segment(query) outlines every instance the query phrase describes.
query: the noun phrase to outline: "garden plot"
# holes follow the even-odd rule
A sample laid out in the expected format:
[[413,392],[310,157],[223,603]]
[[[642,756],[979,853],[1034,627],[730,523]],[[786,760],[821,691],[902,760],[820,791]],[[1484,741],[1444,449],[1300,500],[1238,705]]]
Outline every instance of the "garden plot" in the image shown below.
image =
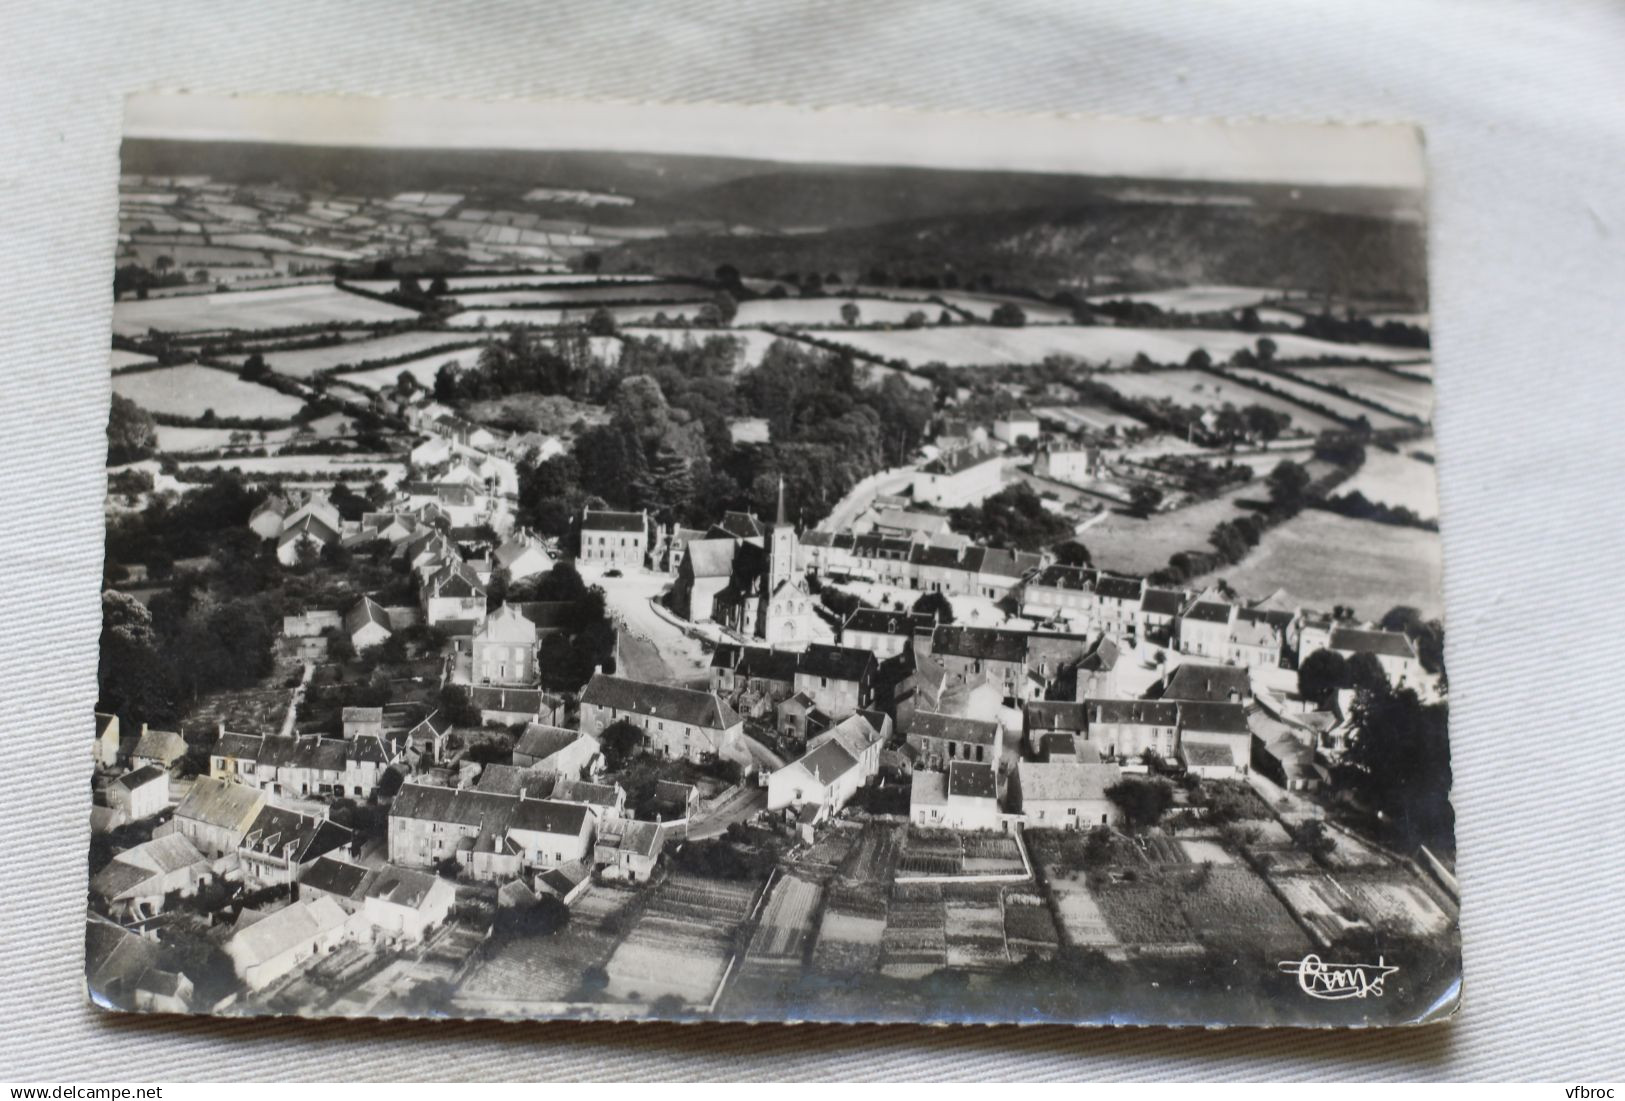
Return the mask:
[[1414,936],[1437,936],[1445,932],[1454,922],[1455,918],[1421,886],[1404,878],[1340,877],[1339,883],[1352,896],[1356,908],[1375,924],[1401,928]]
[[1330,944],[1352,930],[1368,927],[1356,906],[1354,896],[1327,875],[1277,875],[1271,872],[1271,881],[1288,906],[1297,916],[1300,922],[1308,926],[1322,945]]
[[[1337,385],[1360,397],[1376,402],[1397,413],[1412,415],[1424,421],[1431,419],[1434,405],[1434,392],[1431,384],[1413,379],[1401,377],[1389,371],[1369,366],[1325,366],[1293,369],[1290,373],[1303,380]],[[1404,365],[1401,369],[1410,371],[1410,365]]]
[[1037,954],[1048,959],[1059,947],[1059,935],[1050,911],[1042,898],[1036,895],[1012,892],[1005,895],[1003,902],[1004,935],[1011,960],[1019,960],[1030,954]]
[[1238,311],[1282,296],[1282,291],[1278,289],[1227,285],[1197,285],[1165,290],[1090,297],[1087,301],[1093,304],[1124,300],[1153,306],[1161,310],[1188,313],[1202,313],[1222,311]]
[[666,303],[644,306],[573,307],[563,308],[472,309],[452,315],[447,321],[448,326],[460,329],[494,328],[521,325],[544,327],[554,327],[565,324],[584,324],[601,308],[607,311],[618,324],[658,323],[662,320],[693,320],[707,304],[700,301],[686,304]]
[[1336,493],[1343,494],[1358,492],[1371,501],[1391,506],[1408,508],[1422,519],[1438,520],[1439,508],[1435,465],[1413,458],[1409,454],[1389,452],[1377,447],[1367,447],[1363,465],[1356,474],[1337,488]]
[[887,926],[886,918],[870,914],[850,912],[837,908],[833,902],[825,912],[818,931],[818,938],[812,958],[812,969],[820,973],[844,977],[873,970],[880,964],[882,940]]
[[672,876],[655,891],[606,965],[609,978],[607,993],[613,997],[649,1003],[665,995],[675,995],[691,1006],[709,1004],[734,952],[734,931],[750,910],[756,885],[711,880],[688,876]]
[[1121,942],[1114,933],[1103,909],[1094,893],[1082,886],[1060,886],[1052,884],[1051,892],[1066,940],[1075,946],[1105,949],[1119,947]]
[[1180,906],[1186,920],[1202,943],[1218,947],[1245,947],[1290,953],[1306,949],[1309,943],[1302,930],[1261,878],[1245,867],[1232,865],[1196,872],[1195,888],[1171,887],[1169,902]]
[[785,961],[800,964],[812,939],[822,890],[816,883],[787,874],[779,879],[763,912],[747,955],[753,961]]
[[1410,422],[1339,395],[1318,389],[1310,385],[1263,370],[1241,367],[1225,367],[1226,372],[1236,378],[1253,380],[1300,400],[1320,405],[1336,414],[1352,419],[1363,417],[1376,429],[1407,426]]
[[[308,378],[325,371],[340,370],[375,361],[428,352],[432,349],[450,346],[479,347],[468,334],[424,331],[409,331],[367,339],[355,340],[324,347],[260,352],[269,367],[278,373],[300,378]],[[247,355],[233,355],[231,360],[240,364]]]
[[1327,864],[1338,869],[1372,868],[1382,868],[1391,866],[1391,860],[1380,852],[1350,835],[1337,830],[1327,829],[1326,836],[1333,841],[1333,847],[1325,857]]
[[990,901],[952,900],[945,904],[943,930],[946,961],[949,966],[959,967],[982,968],[1006,964],[1011,961],[1004,938],[1004,917],[996,894]]
[[[1438,532],[1345,517],[1319,509],[1304,509],[1299,515],[1267,532],[1244,562],[1187,583],[1197,590],[1222,578],[1243,594],[1264,594],[1280,589],[1286,602],[1310,607],[1351,606],[1361,618],[1378,618],[1396,605],[1411,605],[1429,619],[1442,615],[1442,549]],[[1093,537],[1087,539],[1097,563],[1108,568]]]
[[230,371],[196,365],[185,365],[117,375],[112,380],[113,390],[150,412],[185,417],[199,417],[211,410],[219,417],[286,419],[304,406],[303,400],[241,379]]
[[1147,401],[1170,400],[1180,405],[1219,409],[1228,403],[1240,409],[1255,404],[1289,415],[1292,429],[1312,433],[1341,426],[1336,421],[1286,398],[1266,393],[1203,371],[1174,369],[1170,370],[1117,372],[1097,379],[1126,398]]
[[327,283],[141,301],[121,301],[114,305],[113,331],[121,335],[139,336],[151,329],[176,333],[264,329],[326,324],[389,322],[415,319],[419,315],[413,310],[347,292]]
[[880,965],[883,972],[894,977],[911,978],[926,974],[945,965],[948,959],[945,933],[946,911],[939,886],[934,885],[900,884],[893,890],[881,943]]
[[560,933],[552,937],[510,940],[477,967],[459,987],[458,1002],[499,1012],[504,1009],[521,1010],[530,1003],[567,1001],[578,993],[583,975],[589,967],[602,965],[616,947],[616,936],[603,928],[606,920],[621,912],[638,894],[630,890],[592,885],[571,904],[571,923]]
[[1236,861],[1235,856],[1216,840],[1204,838],[1181,838],[1178,843],[1188,861],[1195,864],[1211,863],[1217,866],[1234,865]]
[[709,293],[706,289],[692,284],[647,282],[621,285],[606,283],[587,286],[536,287],[486,291],[455,291],[456,300],[467,309],[510,307],[567,307],[590,308],[618,303],[689,302],[706,299]]
[[1194,932],[1163,884],[1143,882],[1121,882],[1102,885],[1094,895],[1114,937],[1124,945],[1133,948],[1187,946],[1194,945]]

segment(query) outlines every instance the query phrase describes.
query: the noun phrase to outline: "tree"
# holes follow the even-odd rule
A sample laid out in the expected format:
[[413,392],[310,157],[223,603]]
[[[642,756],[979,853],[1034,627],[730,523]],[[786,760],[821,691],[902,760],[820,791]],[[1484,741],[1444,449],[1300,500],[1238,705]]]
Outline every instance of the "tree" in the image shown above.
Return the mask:
[[155,258],[154,265],[155,270],[161,273],[167,272],[173,268],[175,263],[173,258],[168,255],[160,255]]
[[1336,849],[1335,840],[1320,819],[1308,819],[1291,828],[1292,838],[1300,849],[1316,859],[1323,859]]
[[917,614],[930,614],[937,624],[950,624],[954,622],[954,614],[951,600],[944,594],[937,591],[923,593],[913,604],[912,611]]
[[1311,653],[1301,664],[1298,671],[1299,696],[1323,706],[1328,702],[1334,692],[1348,685],[1347,663],[1340,653],[1324,648]]
[[1062,543],[1054,549],[1058,564],[1066,566],[1088,568],[1092,563],[1091,555],[1085,545],[1075,540]]
[[1256,356],[1260,365],[1268,366],[1273,360],[1278,347],[1275,341],[1268,337],[1261,337],[1256,343]]
[[1295,511],[1302,507],[1304,496],[1311,482],[1309,473],[1303,466],[1290,460],[1282,460],[1271,472],[1266,479],[1271,499],[1276,506],[1284,510]]
[[570,909],[558,898],[550,894],[542,894],[534,903],[499,907],[492,929],[497,937],[511,939],[528,939],[555,935],[567,927],[570,919]]
[[1017,482],[984,500],[981,505],[955,509],[950,514],[950,521],[954,529],[980,542],[1003,548],[1034,550],[1047,546],[1071,533],[1072,527],[1067,521],[1046,509],[1042,500],[1026,482]]
[[428,289],[428,295],[435,297],[445,297],[449,292],[449,287],[444,275],[436,275],[432,280]]
[[581,270],[589,274],[596,274],[601,270],[603,259],[598,252],[587,252],[580,259]]
[[1105,794],[1121,811],[1125,823],[1132,831],[1154,826],[1172,805],[1174,800],[1174,786],[1163,779],[1144,779],[1128,777],[1106,789]]
[[121,465],[149,457],[157,448],[156,423],[152,416],[130,399],[113,393],[108,424],[108,465]]
[[861,314],[860,308],[853,302],[846,302],[840,308],[840,313],[843,323],[850,327],[858,324]]
[[1148,516],[1160,505],[1163,498],[1163,493],[1159,488],[1148,483],[1141,483],[1134,486],[1130,492],[1130,507],[1135,514],[1143,517]]
[[1250,404],[1242,409],[1242,414],[1245,420],[1247,431],[1253,436],[1266,441],[1274,440],[1290,426],[1291,420],[1289,415],[1259,404]]
[[925,327],[929,322],[928,316],[924,311],[916,310],[911,312],[904,318],[903,327],[906,329],[919,329]]
[[467,686],[455,684],[447,684],[441,690],[439,711],[442,717],[455,726],[474,727],[481,725],[481,712],[472,704]]
[[270,372],[263,355],[257,351],[249,355],[242,364],[240,371],[240,378],[249,381],[255,381],[265,378]]
[[605,758],[606,766],[613,770],[622,767],[638,749],[642,742],[643,734],[641,729],[627,720],[621,720],[604,729],[599,736],[600,746]]
[[586,323],[586,331],[595,336],[605,337],[614,336],[618,331],[618,325],[614,316],[607,308],[601,306],[594,311]]
[[1384,630],[1401,632],[1407,635],[1416,647],[1419,659],[1424,668],[1430,672],[1440,674],[1444,673],[1444,625],[1439,619],[1425,620],[1416,608],[1402,605],[1390,609],[1381,619],[1379,625]]
[[1013,303],[1006,302],[1001,304],[993,310],[990,318],[992,325],[1004,327],[1023,327],[1027,320],[1025,312],[1018,306]]
[[1442,704],[1423,705],[1410,689],[1394,692],[1385,687],[1358,692],[1352,712],[1355,729],[1348,748],[1333,774],[1334,783],[1379,814],[1390,836],[1400,847],[1453,842],[1454,815],[1449,800],[1452,777],[1447,731],[1447,708]]

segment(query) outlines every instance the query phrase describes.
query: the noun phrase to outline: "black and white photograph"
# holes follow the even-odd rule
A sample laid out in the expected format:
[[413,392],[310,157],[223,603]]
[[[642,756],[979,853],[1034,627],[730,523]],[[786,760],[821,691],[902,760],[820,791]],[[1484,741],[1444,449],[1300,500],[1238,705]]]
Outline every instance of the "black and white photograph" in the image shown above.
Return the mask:
[[1462,979],[1428,269],[1427,157],[1418,127],[753,107],[143,94],[128,99],[117,183],[99,674],[81,729],[94,731],[85,968],[88,998],[105,1010],[226,1016],[1327,1027],[1432,1024],[1457,1013]]

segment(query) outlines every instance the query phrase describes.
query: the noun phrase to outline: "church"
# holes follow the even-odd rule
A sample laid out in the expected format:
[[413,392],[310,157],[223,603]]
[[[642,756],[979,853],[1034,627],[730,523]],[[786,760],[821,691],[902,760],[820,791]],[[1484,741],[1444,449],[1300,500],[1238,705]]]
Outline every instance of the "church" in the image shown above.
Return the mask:
[[816,599],[809,590],[800,567],[800,541],[794,526],[787,519],[782,478],[780,479],[775,523],[766,526],[749,512],[729,512],[701,538],[689,541],[670,597],[673,611],[691,620],[710,619],[739,634],[760,639],[775,647],[797,648],[830,635],[815,611]]

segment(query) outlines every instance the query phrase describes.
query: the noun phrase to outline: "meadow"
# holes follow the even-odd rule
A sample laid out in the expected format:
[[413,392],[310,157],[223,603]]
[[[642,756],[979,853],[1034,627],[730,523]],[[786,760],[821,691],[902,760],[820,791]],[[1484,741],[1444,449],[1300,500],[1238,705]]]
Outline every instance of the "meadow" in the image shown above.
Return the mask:
[[241,379],[229,371],[195,364],[120,374],[112,378],[113,390],[151,412],[186,417],[199,417],[211,409],[219,417],[284,419],[290,417],[304,405],[302,400]]
[[1189,313],[1200,313],[1222,311],[1237,311],[1250,307],[1255,307],[1268,300],[1281,297],[1282,292],[1277,289],[1223,285],[1198,285],[1166,290],[1089,297],[1090,304],[1123,300],[1150,305],[1166,311]]
[[1408,508],[1423,519],[1439,519],[1439,503],[1435,465],[1411,457],[1408,452],[1418,445],[1413,443],[1401,445],[1402,450],[1397,453],[1367,446],[1364,462],[1357,474],[1336,489],[1339,494],[1358,492],[1371,501],[1397,507]]
[[590,306],[620,302],[690,302],[707,296],[706,289],[693,284],[677,283],[641,282],[625,285],[606,283],[589,286],[538,287],[508,290],[474,291],[453,291],[457,301],[468,309],[508,307]]
[[1262,370],[1240,367],[1227,367],[1226,372],[1238,378],[1255,380],[1294,397],[1321,405],[1339,415],[1352,419],[1365,417],[1375,429],[1407,426],[1408,421],[1330,392]]
[[113,307],[113,332],[126,336],[142,336],[151,328],[175,333],[278,328],[318,324],[383,322],[415,319],[416,311],[346,292],[326,283],[158,299],[119,301]]
[[1240,408],[1255,404],[1286,414],[1291,418],[1291,429],[1312,433],[1339,426],[1337,421],[1286,398],[1257,390],[1203,371],[1176,369],[1175,370],[1115,372],[1098,380],[1128,398],[1143,400],[1169,399],[1179,404],[1217,409],[1228,403]]
[[1340,386],[1354,394],[1379,403],[1396,412],[1415,416],[1425,421],[1431,419],[1434,403],[1433,387],[1429,384],[1400,377],[1388,371],[1368,366],[1330,366],[1303,368],[1292,372],[1296,377]]
[[[1200,588],[1222,578],[1241,593],[1261,596],[1281,589],[1288,603],[1323,608],[1339,604],[1352,606],[1360,618],[1378,618],[1396,605],[1413,605],[1426,617],[1442,616],[1442,546],[1437,532],[1349,518],[1312,507],[1266,533],[1243,563],[1188,582],[1190,588]],[[1087,532],[1083,538],[1101,564],[1101,554]]]
[[[342,369],[374,360],[388,359],[451,344],[472,344],[476,338],[460,333],[432,332],[415,330],[356,340],[330,346],[280,351],[265,351],[260,353],[269,367],[277,373],[299,378],[309,378],[321,372]],[[227,358],[240,365],[247,355],[239,354]]]
[[[575,307],[496,309],[471,309],[451,316],[447,322],[449,326],[460,329],[495,328],[507,325],[524,325],[551,327],[567,323],[586,323],[600,307]],[[686,304],[667,303],[644,306],[616,306],[602,307],[620,324],[655,323],[660,314],[669,319],[692,319],[697,317],[705,303],[693,302]]]

